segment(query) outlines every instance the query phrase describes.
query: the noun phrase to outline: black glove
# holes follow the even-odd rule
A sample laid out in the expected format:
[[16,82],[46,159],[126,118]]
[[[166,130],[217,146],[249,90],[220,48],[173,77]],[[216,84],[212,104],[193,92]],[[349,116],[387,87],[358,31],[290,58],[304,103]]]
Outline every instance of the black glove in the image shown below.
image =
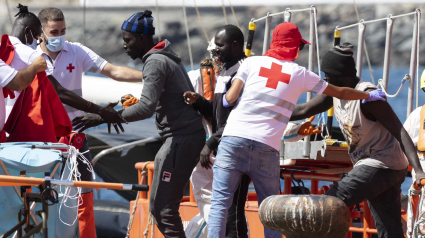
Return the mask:
[[121,102],[122,104],[127,100],[133,97],[135,97],[131,94],[127,94],[121,97]]
[[[89,128],[97,126],[102,124],[105,123],[101,116],[100,116],[96,114],[88,113],[81,116],[75,117],[72,122],[72,123],[74,130],[79,130],[77,131],[81,132]],[[118,130],[117,131],[119,134]]]
[[121,123],[124,122],[128,124],[126,120],[116,111],[115,112],[114,107],[119,103],[117,102],[115,103],[109,103],[105,106],[100,108],[99,112],[97,114],[101,116],[104,121],[108,124],[108,131],[109,135],[111,132],[110,127],[111,129],[111,123],[112,123],[117,133],[118,135],[119,133],[119,129],[118,131],[117,124],[123,133],[124,129]]
[[213,164],[210,159],[210,155],[212,151],[208,146],[206,143],[202,150],[200,154],[200,162],[202,167],[208,170],[209,169],[211,169],[211,167]]

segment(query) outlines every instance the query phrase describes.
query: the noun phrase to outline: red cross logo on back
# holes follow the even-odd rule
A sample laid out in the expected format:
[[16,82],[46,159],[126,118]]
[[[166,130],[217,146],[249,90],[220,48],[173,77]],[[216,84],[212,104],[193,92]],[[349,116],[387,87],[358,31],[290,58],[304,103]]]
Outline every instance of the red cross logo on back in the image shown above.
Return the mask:
[[266,85],[266,87],[273,88],[271,89],[276,89],[279,81],[288,84],[292,75],[284,73],[282,71],[282,65],[276,64],[277,63],[272,63],[271,69],[266,68],[262,67],[260,69],[259,76],[263,77],[268,78]]
[[72,63],[70,63],[68,67],[65,69],[69,70],[70,73],[72,73],[72,70],[76,68],[73,66],[72,67]]

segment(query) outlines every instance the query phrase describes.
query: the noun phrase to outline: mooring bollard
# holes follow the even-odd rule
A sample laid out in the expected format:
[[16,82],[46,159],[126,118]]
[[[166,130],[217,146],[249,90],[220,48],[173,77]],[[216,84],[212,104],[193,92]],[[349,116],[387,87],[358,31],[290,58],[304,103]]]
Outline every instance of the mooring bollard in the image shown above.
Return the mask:
[[267,198],[263,201],[259,209],[259,217],[264,226],[270,229],[279,231],[287,238],[309,238],[313,237],[318,238],[346,238],[347,236],[350,224],[350,212],[347,206],[339,199],[335,197],[323,195],[275,195]]

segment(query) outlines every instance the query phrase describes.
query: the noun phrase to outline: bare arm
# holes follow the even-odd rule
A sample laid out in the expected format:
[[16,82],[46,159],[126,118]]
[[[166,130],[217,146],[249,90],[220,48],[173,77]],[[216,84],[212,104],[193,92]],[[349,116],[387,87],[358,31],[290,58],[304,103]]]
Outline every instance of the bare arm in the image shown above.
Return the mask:
[[142,71],[136,70],[128,67],[122,66],[118,66],[108,63],[107,63],[100,73],[105,76],[106,76],[118,81],[127,82],[142,82],[143,78],[143,76]]
[[333,101],[332,97],[323,94],[318,96],[317,96],[308,102],[303,104],[296,105],[291,116],[290,121],[292,121],[304,119],[325,111],[332,107],[333,105]]
[[417,175],[416,177],[418,181],[425,178],[425,175],[420,164],[419,159],[416,152],[416,149],[410,137],[404,128],[402,124],[398,118],[389,104],[385,101],[375,101],[364,104],[361,104],[362,113],[363,112],[367,118],[375,119],[381,123],[398,141],[410,164],[413,168]]
[[16,91],[20,91],[28,87],[32,82],[34,78],[37,73],[42,72],[47,69],[47,65],[45,59],[41,56],[39,56],[33,61],[31,65],[29,65],[26,69],[20,70],[18,72],[14,78],[6,85],[6,88]]
[[234,105],[238,99],[241,93],[244,86],[244,84],[242,80],[235,78],[232,84],[232,85],[225,95],[226,100],[230,105]]
[[338,87],[331,84],[329,84],[323,92],[323,94],[343,100],[354,100],[365,99],[369,98],[369,93],[346,87]]

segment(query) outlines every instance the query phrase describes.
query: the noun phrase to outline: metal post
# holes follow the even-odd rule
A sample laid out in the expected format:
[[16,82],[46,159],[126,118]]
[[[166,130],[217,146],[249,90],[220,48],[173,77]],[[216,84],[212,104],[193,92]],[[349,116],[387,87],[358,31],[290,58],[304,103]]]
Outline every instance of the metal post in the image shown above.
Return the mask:
[[417,50],[418,44],[417,40],[418,36],[418,27],[419,21],[418,23],[420,11],[416,9],[417,13],[415,15],[413,31],[412,50],[411,50],[410,71],[410,77],[408,94],[407,111],[407,118],[413,110],[414,93],[415,87],[416,74],[417,60]]
[[390,63],[391,47],[391,42],[393,26],[394,21],[391,17],[391,15],[389,15],[387,21],[387,29],[386,34],[385,51],[384,61],[383,72],[383,77],[384,87],[385,91],[388,91],[389,70]]
[[[310,31],[309,40],[311,44],[309,47],[309,53],[308,70],[312,72],[314,72],[314,68],[315,50],[315,33],[314,14],[313,5],[310,14]],[[310,140],[310,136],[306,136],[304,139],[303,150],[303,157],[310,157],[310,146],[311,148]],[[312,93],[308,91],[306,102],[310,101],[312,98]]]
[[265,23],[265,32],[264,36],[263,51],[263,56],[269,48],[270,44],[270,34],[271,30],[272,16],[268,15],[271,13],[269,12],[268,11],[267,16]]
[[283,13],[284,17],[284,22],[291,22],[291,13],[290,12],[285,10],[284,15]]
[[357,63],[356,61],[357,67],[357,76],[360,77],[361,77],[362,71],[362,62],[363,56],[364,42],[364,38],[366,26],[367,25],[363,24],[363,20],[361,20],[359,26],[358,44],[357,55]]
[[249,24],[249,31],[248,38],[246,44],[245,56],[250,57],[252,49],[252,46],[254,35],[256,28],[256,23],[252,22],[254,21],[252,19],[251,22]]

